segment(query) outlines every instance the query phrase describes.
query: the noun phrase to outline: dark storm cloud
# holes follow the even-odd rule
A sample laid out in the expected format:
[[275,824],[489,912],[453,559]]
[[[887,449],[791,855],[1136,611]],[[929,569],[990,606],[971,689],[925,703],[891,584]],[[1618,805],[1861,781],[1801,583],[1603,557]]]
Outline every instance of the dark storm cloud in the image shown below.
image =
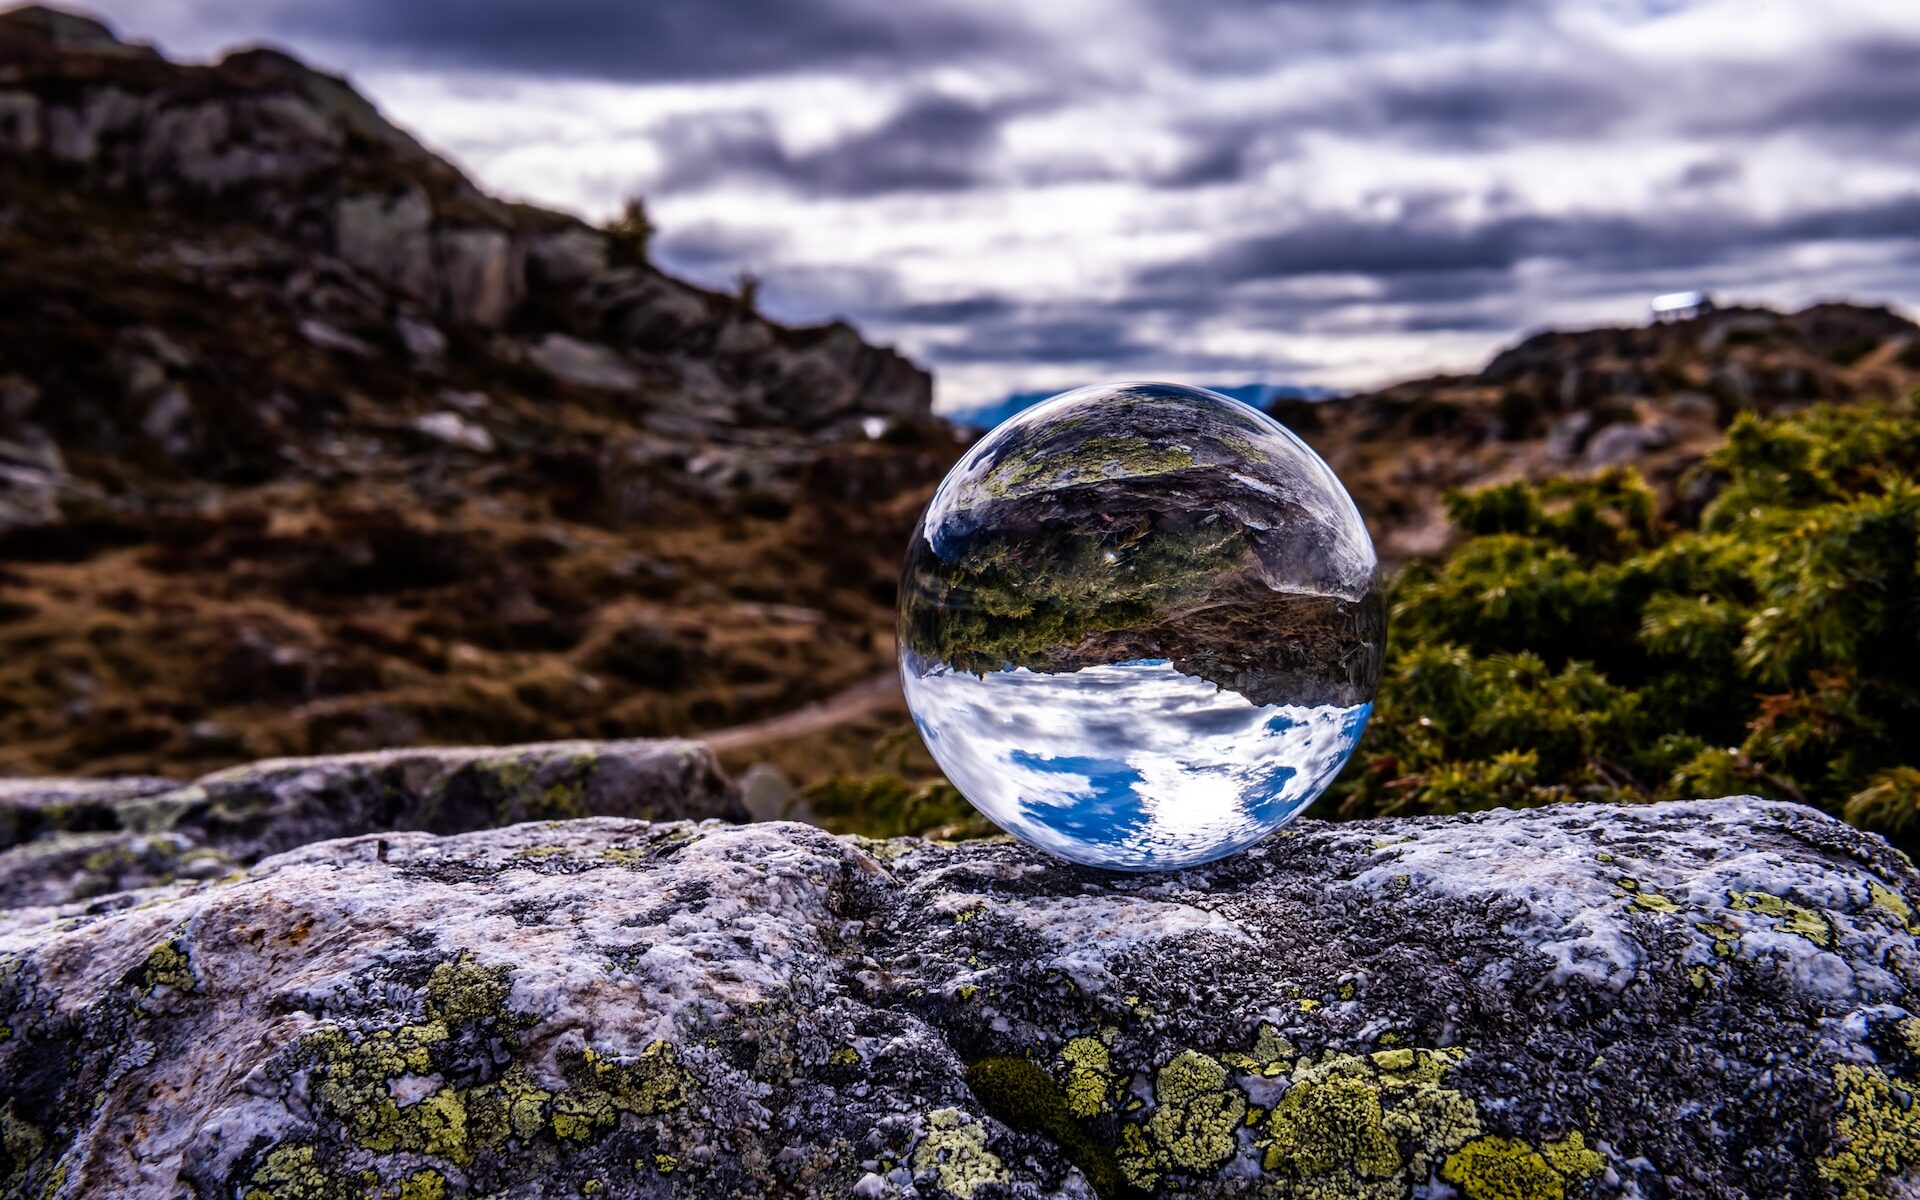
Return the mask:
[[1107,315],[1056,316],[1021,314],[1011,319],[973,323],[964,337],[934,344],[938,358],[954,363],[1011,362],[1046,364],[1096,362],[1122,366],[1154,356],[1157,347],[1130,334],[1126,322]]
[[1393,44],[1422,44],[1465,36],[1476,37],[1516,22],[1537,24],[1539,14],[1527,0],[1207,0],[1153,0],[1148,6],[1162,34],[1155,51],[1204,71],[1258,75],[1311,58],[1350,56]]
[[653,249],[660,261],[678,269],[706,275],[717,266],[729,266],[766,261],[778,254],[787,239],[782,232],[704,222],[661,231],[654,240]]
[[938,94],[918,95],[875,128],[814,150],[794,153],[785,148],[769,115],[757,112],[705,114],[668,121],[657,130],[653,143],[666,164],[651,184],[659,193],[696,189],[732,179],[776,181],[804,194],[860,197],[895,192],[964,190],[986,182],[1002,125],[1016,113],[1031,109],[1034,103],[1009,101],[989,104]]
[[1718,156],[1691,163],[1679,176],[1676,185],[1680,190],[1692,190],[1711,187],[1740,180],[1744,175],[1745,169],[1742,163],[1730,157]]
[[985,320],[1008,316],[1016,310],[1015,304],[1006,297],[993,294],[983,294],[948,301],[913,303],[876,311],[876,315],[899,323],[921,325],[966,325]]
[[1363,132],[1455,148],[1478,147],[1571,136],[1587,137],[1602,133],[1637,109],[1620,79],[1581,79],[1564,73],[1529,74],[1472,70],[1429,80],[1395,80],[1383,84],[1344,112],[1345,119],[1331,122],[1347,132]]
[[1920,130],[1920,41],[1874,41],[1848,45],[1825,57],[1818,74],[1779,103],[1762,111],[1760,122],[1766,128],[1804,127],[1828,131],[1879,136]]
[[[893,4],[872,0],[710,0],[701,4],[670,0],[338,0],[325,4],[283,2],[258,13],[258,25],[286,37],[331,45],[356,45],[385,56],[417,62],[536,75],[635,81],[698,80],[828,70],[892,70],[903,64],[977,52],[1000,42],[993,22],[930,3]],[[223,5],[204,3],[202,10],[219,11]]]
[[1281,232],[1229,241],[1203,261],[1157,265],[1140,273],[1142,287],[1230,286],[1258,281],[1317,276],[1419,277],[1428,289],[1451,274],[1472,277],[1475,288],[1531,259],[1552,259],[1609,272],[1650,267],[1691,268],[1720,262],[1736,252],[1842,240],[1879,240],[1920,236],[1920,194],[1873,203],[1824,209],[1769,221],[1704,210],[1651,216],[1521,214],[1476,221],[1413,220],[1367,221],[1340,214],[1309,216]]

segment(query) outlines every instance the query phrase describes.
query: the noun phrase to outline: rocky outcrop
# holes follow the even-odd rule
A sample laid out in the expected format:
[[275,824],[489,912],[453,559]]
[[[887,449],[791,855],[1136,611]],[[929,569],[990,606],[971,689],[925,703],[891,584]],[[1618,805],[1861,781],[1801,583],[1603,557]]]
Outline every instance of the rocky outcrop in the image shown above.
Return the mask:
[[209,65],[176,65],[82,17],[30,7],[0,17],[0,386],[0,774],[197,774],[236,762],[407,745],[674,736],[749,723],[830,697],[890,669],[891,583],[915,513],[959,449],[950,430],[930,415],[928,374],[840,323],[793,329],[756,312],[750,296],[707,291],[657,270],[634,228],[621,237],[570,216],[492,199],[340,81],[274,51],[240,51]]
[[608,816],[650,819],[747,819],[736,788],[720,773],[706,748],[687,741],[561,742],[481,750],[426,748],[265,762],[221,771],[188,784],[145,778],[92,781],[52,779],[0,780],[0,908],[63,904],[184,879],[214,879],[303,844],[374,831],[419,829],[447,835],[529,820]]
[[1918,875],[1884,844],[1806,809],[1736,798],[1635,808],[1583,806],[1344,826],[1304,821],[1231,861],[1171,875],[1115,876],[1072,868],[1011,843],[858,842],[802,826],[549,821],[451,837],[406,832],[305,846],[219,881],[179,882],[104,900],[0,914],[0,1165],[10,1195],[392,1196],[1093,1196],[1460,1197],[1896,1197],[1920,1185]]
[[1280,400],[1274,414],[1306,435],[1342,477],[1366,513],[1383,557],[1391,562],[1444,549],[1451,535],[1438,501],[1444,489],[1626,466],[1640,470],[1676,517],[1695,515],[1712,495],[1712,480],[1681,481],[1691,467],[1722,440],[1726,426],[1739,414],[1790,411],[1816,402],[1895,401],[1920,386],[1920,326],[1888,308],[1825,302],[1791,314],[1755,308],[1726,308],[1684,321],[1645,326],[1540,332],[1499,353],[1477,374],[1410,380],[1372,393],[1326,402]]
[[[95,21],[41,7],[0,14],[0,160],[58,165],[66,178],[160,202],[218,202],[314,252],[328,253],[384,290],[450,323],[501,329],[537,297],[548,322],[558,314],[571,331],[609,341],[609,353],[691,353],[692,359],[717,359],[730,391],[749,390],[765,418],[813,424],[861,413],[927,414],[930,380],[897,354],[869,346],[840,323],[802,331],[768,323],[728,296],[716,296],[640,265],[613,269],[610,236],[562,214],[492,200],[447,162],[395,127],[350,86],[273,50],[246,50],[211,65],[174,65],[148,49],[125,45]],[[661,327],[677,330],[672,344],[661,344]]]
[[[676,350],[719,359],[728,391],[746,390],[768,417],[812,425],[862,412],[925,415],[930,407],[930,380],[899,356],[864,343],[842,325],[792,331],[765,321],[727,297],[701,291],[643,266],[614,270],[609,236],[565,215],[496,201],[389,121],[345,83],[270,49],[237,52],[210,66],[180,66],[117,40],[106,27],[85,18],[35,6],[0,16],[0,155],[49,161],[89,183],[162,201],[225,202],[279,235],[336,258],[394,295],[452,323],[503,329],[536,297],[575,332],[609,340],[612,352]],[[654,309],[682,334],[671,348],[637,334],[660,326]]]

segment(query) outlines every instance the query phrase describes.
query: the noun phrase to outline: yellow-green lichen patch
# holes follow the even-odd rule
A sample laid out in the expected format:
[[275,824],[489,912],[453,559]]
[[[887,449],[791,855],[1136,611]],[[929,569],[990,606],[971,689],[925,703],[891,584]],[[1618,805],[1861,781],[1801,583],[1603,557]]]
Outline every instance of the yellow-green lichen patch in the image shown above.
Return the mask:
[[1737,952],[1741,935],[1739,931],[1726,926],[1713,923],[1696,923],[1695,928],[1709,937],[1713,943],[1714,954],[1721,958],[1732,958]]
[[10,1191],[27,1175],[46,1149],[46,1138],[38,1127],[17,1117],[10,1105],[6,1110],[0,1110],[0,1156],[0,1162],[5,1164],[5,1172],[0,1175],[0,1183]]
[[469,953],[462,952],[456,959],[436,965],[429,977],[426,993],[428,1015],[435,1021],[451,1025],[495,1019],[507,1015],[506,1002],[510,989],[511,966],[482,967],[476,964]]
[[563,1090],[555,1096],[552,1105],[552,1126],[555,1137],[562,1141],[585,1142],[596,1134],[611,1127],[616,1119],[615,1108],[608,1094],[597,1090],[576,1088]]
[[1319,1062],[1297,1065],[1291,1083],[1269,1114],[1260,1139],[1264,1168],[1295,1184],[1294,1194],[1329,1199],[1343,1195],[1398,1194],[1430,1173],[1433,1162],[1481,1133],[1476,1105],[1459,1091],[1442,1087],[1445,1075],[1465,1057],[1459,1050],[1400,1047],[1367,1055],[1331,1054]]
[[1254,1043],[1243,1051],[1233,1050],[1219,1056],[1219,1060],[1231,1068],[1253,1075],[1282,1075],[1294,1067],[1294,1044],[1286,1040],[1286,1036],[1266,1021],[1262,1021],[1254,1033]]
[[514,1136],[528,1142],[548,1128],[551,1092],[540,1087],[517,1066],[508,1069],[499,1081],[471,1089],[466,1095],[468,1137],[474,1146],[495,1148]]
[[1599,1176],[1606,1171],[1606,1160],[1600,1153],[1586,1146],[1584,1135],[1578,1130],[1573,1130],[1560,1139],[1541,1143],[1540,1150],[1549,1165],[1570,1183],[1579,1183]]
[[349,1196],[377,1195],[378,1176],[369,1170],[348,1176],[328,1169],[320,1163],[314,1146],[308,1143],[290,1142],[271,1147],[249,1178],[242,1200],[342,1200]]
[[1821,1177],[1833,1185],[1840,1200],[1873,1200],[1905,1193],[1887,1185],[1907,1178],[1920,1164],[1920,1105],[1915,1105],[1915,1086],[1872,1067],[1842,1062],[1832,1067],[1835,1090],[1839,1103],[1834,1124],[1832,1149],[1817,1164]]
[[178,939],[170,939],[154,947],[142,964],[134,973],[133,982],[142,993],[151,993],[155,988],[166,987],[178,992],[191,992],[195,990],[196,982],[186,950]]
[[1225,1065],[1248,1074],[1273,1077],[1287,1073],[1297,1052],[1293,1044],[1272,1025],[1264,1022],[1258,1027],[1253,1045],[1246,1052],[1229,1052],[1219,1056]]
[[1621,877],[1616,884],[1617,888],[1631,899],[1634,905],[1644,910],[1663,913],[1681,912],[1684,906],[1661,894],[1644,888],[1637,879],[1630,877]]
[[1083,1036],[1070,1039],[1062,1049],[1061,1056],[1066,1068],[1065,1091],[1068,1112],[1077,1117],[1094,1117],[1111,1110],[1117,1075],[1112,1071],[1108,1047],[1097,1038]]
[[584,1052],[585,1062],[591,1073],[591,1087],[604,1092],[615,1109],[641,1116],[648,1116],[676,1109],[684,1103],[691,1086],[691,1080],[672,1044],[657,1039],[631,1060],[618,1060],[588,1048]]
[[1773,927],[1777,930],[1802,937],[1823,949],[1831,949],[1835,943],[1835,931],[1830,917],[1820,911],[1797,904],[1778,896],[1762,892],[1736,892],[1729,892],[1729,906],[1740,911],[1755,912],[1775,919]]
[[941,1190],[962,1200],[970,1200],[977,1188],[990,1184],[1007,1182],[1008,1177],[1001,1160],[987,1149],[986,1128],[958,1109],[945,1107],[927,1114],[925,1132],[912,1157],[912,1165],[916,1173],[932,1172]]
[[569,820],[592,816],[586,801],[586,778],[582,775],[559,781],[545,788],[527,803],[527,818],[534,819]]
[[1232,1084],[1229,1070],[1217,1060],[1194,1050],[1182,1050],[1156,1072],[1154,1080],[1155,1107],[1147,1120],[1147,1131],[1158,1165],[1190,1174],[1208,1174],[1228,1161],[1237,1150],[1237,1130],[1248,1107],[1246,1097]]
[[1489,1136],[1471,1141],[1447,1158],[1440,1169],[1441,1178],[1459,1188],[1466,1200],[1564,1200],[1566,1182],[1541,1153],[1525,1142],[1505,1137]]
[[325,1026],[303,1037],[301,1045],[315,1060],[312,1091],[322,1110],[340,1122],[355,1144],[377,1153],[408,1152],[430,1154],[464,1165],[472,1161],[466,1107],[462,1095],[444,1086],[406,1106],[398,1104],[391,1084],[406,1076],[425,1076],[431,1073],[431,1048],[449,1036],[445,1023],[435,1021],[370,1033],[357,1039],[339,1026]]
[[1877,881],[1869,880],[1868,886],[1871,905],[1888,913],[1910,934],[1920,934],[1920,922],[1916,922],[1916,916],[1912,907],[1900,892],[1884,886]]
[[434,1169],[426,1169],[414,1173],[402,1179],[395,1195],[395,1200],[447,1200],[447,1183],[444,1175]]
[[1211,439],[1217,444],[1231,451],[1240,458],[1262,463],[1272,462],[1270,453],[1245,438],[1224,434],[1214,434]]

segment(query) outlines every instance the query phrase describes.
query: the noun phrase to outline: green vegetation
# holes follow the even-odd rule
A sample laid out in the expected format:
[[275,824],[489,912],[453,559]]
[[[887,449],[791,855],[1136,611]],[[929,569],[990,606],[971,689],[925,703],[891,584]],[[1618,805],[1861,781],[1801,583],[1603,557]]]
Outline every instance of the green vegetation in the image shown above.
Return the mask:
[[1681,495],[1714,494],[1689,526],[1663,523],[1650,490],[1628,470],[1541,484],[1510,483],[1445,498],[1449,516],[1469,536],[1445,561],[1410,565],[1393,584],[1388,661],[1371,730],[1332,798],[1341,816],[1441,813],[1569,800],[1651,800],[1748,792],[1809,803],[1885,835],[1911,853],[1920,841],[1920,772],[1912,732],[1920,715],[1920,488],[1920,401],[1882,407],[1824,407],[1775,419],[1739,418],[1724,444],[1679,485]]

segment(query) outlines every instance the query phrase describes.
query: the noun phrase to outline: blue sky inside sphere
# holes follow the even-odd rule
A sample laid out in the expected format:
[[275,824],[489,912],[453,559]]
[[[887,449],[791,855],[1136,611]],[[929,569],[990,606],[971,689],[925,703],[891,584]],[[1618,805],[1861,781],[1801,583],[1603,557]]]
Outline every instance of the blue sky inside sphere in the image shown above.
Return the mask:
[[387,112],[497,193],[605,219],[631,194],[645,195],[661,231],[655,255],[667,269],[719,287],[752,270],[766,312],[793,322],[842,316],[934,368],[943,410],[1127,375],[1358,389],[1432,371],[1469,369],[1528,329],[1644,321],[1653,294],[1704,287],[1721,300],[1794,306],[1829,297],[1920,306],[1920,7],[1911,0],[1592,0],[1555,4],[1499,0],[1215,0],[1027,5],[863,0],[684,2],[601,0],[101,0],[86,7],[131,37],[190,59],[264,41],[348,77]]

